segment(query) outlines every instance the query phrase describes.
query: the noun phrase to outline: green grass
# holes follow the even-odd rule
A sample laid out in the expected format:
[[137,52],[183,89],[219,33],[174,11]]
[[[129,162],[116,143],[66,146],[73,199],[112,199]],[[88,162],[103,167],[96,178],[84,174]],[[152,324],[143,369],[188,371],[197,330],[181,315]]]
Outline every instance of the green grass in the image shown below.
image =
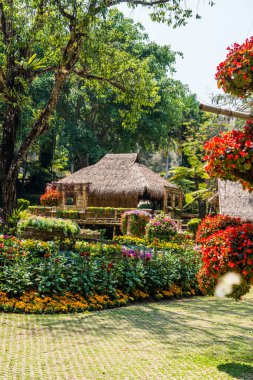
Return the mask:
[[83,314],[47,316],[0,314],[0,339],[1,343],[0,360],[0,379],[8,380],[35,379],[53,380],[57,379],[80,380],[116,379],[120,380],[141,379],[159,379],[211,380],[236,379],[253,380],[253,293],[242,302],[201,297],[174,301],[141,304],[123,308]]

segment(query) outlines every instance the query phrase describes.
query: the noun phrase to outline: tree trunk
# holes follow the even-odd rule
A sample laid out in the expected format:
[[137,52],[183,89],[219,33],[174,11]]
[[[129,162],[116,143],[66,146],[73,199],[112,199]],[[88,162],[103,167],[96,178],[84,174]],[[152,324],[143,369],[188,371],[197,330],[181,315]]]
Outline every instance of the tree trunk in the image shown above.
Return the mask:
[[[3,204],[4,224],[7,224],[9,215],[11,214],[15,206],[16,192],[15,185],[21,165],[29,150],[36,140],[40,136],[48,130],[50,118],[55,110],[61,90],[67,78],[72,71],[77,61],[82,44],[83,39],[83,35],[73,32],[70,37],[62,56],[62,63],[55,74],[55,82],[46,106],[34,124],[25,138],[14,157],[14,150],[16,139],[16,135],[10,132],[16,131],[15,118],[12,124],[9,124],[10,119],[7,118],[8,123],[5,125],[5,129],[3,133],[3,138],[1,150],[2,174],[3,174],[2,189]],[[5,132],[10,140],[11,146],[6,145]],[[8,106],[13,109],[14,109],[14,106]],[[13,129],[12,131],[11,125],[13,125]],[[7,160],[5,156],[7,152]]]
[[16,178],[10,181],[6,181],[11,164],[15,156],[15,149],[16,133],[19,125],[20,119],[20,114],[19,110],[12,105],[8,105],[6,109],[4,125],[3,126],[3,132],[1,148],[0,153],[0,170],[1,196],[3,205],[4,213],[4,221],[6,224],[8,217],[12,212],[16,202]]
[[8,225],[8,219],[11,214],[12,214],[14,207],[16,203],[16,178],[11,178],[11,180],[5,181],[4,182],[2,188],[3,208],[3,214],[4,226]]

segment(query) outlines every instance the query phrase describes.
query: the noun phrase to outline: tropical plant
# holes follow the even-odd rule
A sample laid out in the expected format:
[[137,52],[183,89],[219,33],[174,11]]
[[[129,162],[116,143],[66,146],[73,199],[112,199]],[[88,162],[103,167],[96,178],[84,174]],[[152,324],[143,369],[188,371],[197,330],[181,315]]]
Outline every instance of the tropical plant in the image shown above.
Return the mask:
[[30,201],[21,198],[17,200],[17,208],[21,210],[25,210],[29,208],[28,207],[30,206]]

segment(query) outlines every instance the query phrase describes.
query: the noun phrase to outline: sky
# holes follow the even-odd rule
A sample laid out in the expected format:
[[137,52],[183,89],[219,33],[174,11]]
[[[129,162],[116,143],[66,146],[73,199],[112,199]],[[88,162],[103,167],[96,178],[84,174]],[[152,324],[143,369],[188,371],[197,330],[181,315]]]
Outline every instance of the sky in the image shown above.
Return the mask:
[[191,0],[187,3],[192,5],[192,9],[196,10],[198,5],[198,13],[203,17],[199,20],[194,18],[189,21],[188,25],[175,29],[163,24],[153,22],[149,19],[148,10],[142,7],[133,10],[124,5],[118,8],[128,17],[133,18],[135,22],[139,22],[143,25],[151,40],[161,45],[170,45],[173,51],[181,51],[185,57],[182,59],[178,56],[174,78],[189,86],[191,92],[196,93],[199,101],[204,103],[211,104],[211,94],[223,93],[217,87],[214,77],[218,64],[225,59],[227,52],[226,48],[235,42],[241,43],[247,38],[253,35],[253,0],[214,0],[216,4],[212,7],[208,6],[208,0]]

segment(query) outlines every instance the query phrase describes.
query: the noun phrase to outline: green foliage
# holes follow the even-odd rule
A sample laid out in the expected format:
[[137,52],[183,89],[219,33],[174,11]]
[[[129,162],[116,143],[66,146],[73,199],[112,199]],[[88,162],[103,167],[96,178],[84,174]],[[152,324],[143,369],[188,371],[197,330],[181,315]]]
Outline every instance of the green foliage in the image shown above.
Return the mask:
[[16,234],[17,232],[17,226],[19,221],[20,221],[22,214],[23,207],[22,206],[18,209],[14,209],[12,213],[9,217],[8,220],[9,227],[8,228],[8,233],[12,234]]
[[56,210],[56,217],[59,218],[67,218],[72,220],[73,219],[79,219],[79,211],[77,210]]
[[20,199],[17,200],[17,208],[21,210],[25,210],[28,209],[29,205],[30,207],[30,201],[25,199],[20,198]]
[[191,219],[187,224],[187,227],[190,232],[191,232],[195,237],[199,226],[201,223],[201,219],[195,218]]
[[204,168],[204,144],[210,137],[215,135],[218,131],[227,129],[228,127],[227,123],[222,119],[216,116],[205,115],[197,109],[195,109],[197,105],[196,99],[190,97],[189,103],[185,117],[187,121],[184,124],[183,139],[181,143],[182,151],[182,166],[173,167],[170,171],[171,177],[168,179],[182,188],[185,194],[185,199],[186,203],[184,207],[191,212],[198,212],[201,217],[205,216],[207,199],[212,196],[216,186],[216,182],[208,176]]
[[[51,128],[59,126],[74,102],[74,110],[78,116],[74,118],[72,124],[78,120],[78,131],[82,130],[84,122],[91,127],[85,130],[86,137],[92,137],[96,115],[90,107],[89,99],[97,97],[101,100],[110,97],[110,103],[116,106],[109,116],[111,120],[118,119],[118,125],[130,131],[135,130],[143,115],[144,118],[161,100],[162,86],[159,85],[152,53],[145,55],[145,49],[138,51],[138,44],[143,38],[134,27],[136,33],[127,33],[130,23],[125,22],[125,29],[117,28],[124,20],[117,10],[111,10],[112,5],[116,6],[123,1],[117,0],[112,4],[101,0],[84,3],[79,0],[40,1],[14,0],[10,2],[4,0],[1,7],[2,23],[2,38],[0,42],[0,107],[3,117],[1,141],[1,173],[4,186],[7,190],[14,187],[22,164],[41,136]],[[142,3],[152,9],[151,19],[167,23],[176,27],[185,23],[192,13],[185,5],[183,0],[159,0],[156,4]],[[7,214],[16,201],[7,195],[8,191],[2,191],[3,203]],[[67,99],[68,107],[57,108],[58,100],[62,95],[71,93],[75,96]],[[73,162],[74,151],[79,153],[76,146],[78,141],[82,142],[86,140],[82,135],[77,139],[75,134],[75,143],[71,147],[70,158]],[[175,55],[165,48],[160,50],[161,59],[167,54],[172,62]],[[54,176],[52,163],[51,167],[39,165],[46,175]],[[161,84],[165,78],[168,68],[166,64],[160,74]],[[101,151],[98,137],[93,146],[93,154],[97,156],[96,147],[99,146],[99,155]],[[127,0],[125,2],[134,8],[140,2]],[[63,149],[58,149],[59,158],[64,161]],[[135,37],[136,44],[129,43],[128,36]],[[54,135],[52,147],[54,147],[59,137]],[[64,167],[60,159],[56,167]],[[25,168],[23,178],[25,184],[26,169]],[[98,101],[95,109],[101,108]],[[60,137],[65,138],[63,130]],[[176,89],[180,87],[174,82]]]
[[36,214],[45,215],[48,210],[51,210],[51,207],[39,206],[29,206],[28,211],[33,214]]
[[[96,82],[95,80],[85,81],[78,77],[71,77],[65,86],[65,90],[60,99],[54,121],[56,138],[51,137],[51,142],[46,145],[55,149],[55,158],[53,164],[54,173],[63,175],[71,163],[75,170],[99,160],[107,151],[120,152],[128,152],[136,149],[136,142],[143,150],[149,150],[165,144],[169,130],[174,134],[178,133],[181,122],[187,90],[180,82],[168,77],[168,73],[174,72],[174,67],[178,53],[173,52],[168,46],[161,46],[149,41],[141,26],[126,18],[117,9],[108,13],[106,20],[99,20],[91,35],[91,41],[85,53],[91,54],[90,64],[96,66],[96,72],[102,76],[101,67],[115,79],[119,68],[112,67],[112,55],[115,59],[115,65],[119,66],[119,60],[123,60],[124,66],[121,71],[128,75],[135,72],[134,68],[125,68],[127,61],[132,60],[139,66],[140,62],[145,62],[145,70],[152,74],[157,89],[156,104],[152,107],[150,101],[138,111],[139,104],[133,111],[135,120],[134,125],[125,119],[124,112],[128,119],[132,115],[129,104],[125,104],[119,97],[120,90],[100,81]],[[37,102],[41,102],[48,96],[47,91],[52,79],[43,77],[34,83],[32,91]],[[134,88],[142,84],[138,82],[135,86],[130,79],[129,86],[129,101],[133,101]],[[145,92],[149,86],[150,81],[145,79]],[[143,89],[140,90],[138,97],[143,99]],[[122,96],[126,97],[126,91],[123,91]],[[129,82],[122,78],[122,83]],[[126,128],[121,128],[123,123]]]

